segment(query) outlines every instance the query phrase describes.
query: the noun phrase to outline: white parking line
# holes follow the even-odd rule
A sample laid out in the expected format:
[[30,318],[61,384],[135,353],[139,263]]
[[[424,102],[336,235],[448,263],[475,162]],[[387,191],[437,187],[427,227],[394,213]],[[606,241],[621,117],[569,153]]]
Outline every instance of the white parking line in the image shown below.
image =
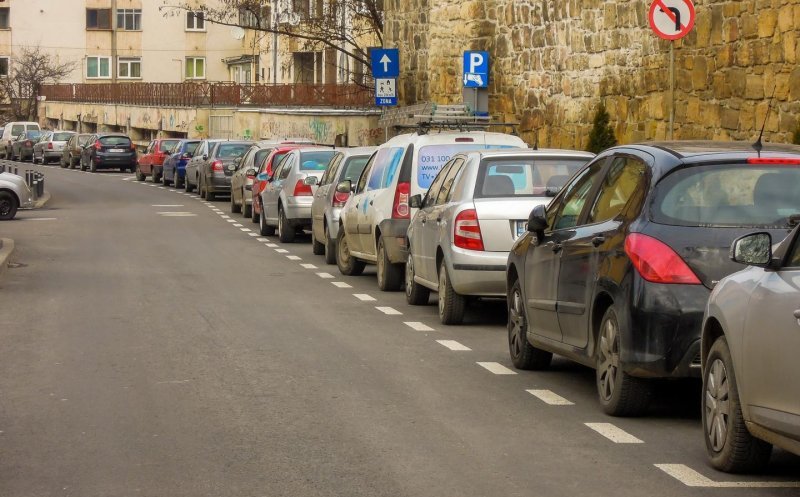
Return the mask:
[[286,255],[287,259],[296,261],[301,260],[302,260],[302,258],[298,256],[294,255]]
[[434,331],[434,329],[428,326],[421,322],[405,322],[403,323],[416,331]]
[[274,250],[278,253],[280,253],[284,254],[289,253],[289,251],[285,249],[282,249],[278,248]]
[[725,488],[800,488],[800,482],[794,481],[729,481],[717,482],[712,480],[683,464],[655,464],[655,466],[687,486],[692,487]]
[[302,267],[305,269],[317,269],[317,266],[313,264],[307,263],[303,263],[305,264],[301,264],[301,268]]
[[585,423],[586,426],[615,443],[634,444],[644,443],[643,441],[610,423]]
[[399,311],[391,307],[383,307],[379,306],[375,308],[386,315],[402,315],[402,312]]
[[251,233],[253,232],[247,234],[250,236],[253,237],[260,236],[256,233]]
[[471,349],[456,341],[452,340],[437,340],[437,344],[438,343],[444,346],[453,351],[471,351]]
[[50,221],[57,220],[57,218],[53,217],[44,217],[40,218],[19,218],[16,220],[21,221]]
[[251,232],[252,230],[248,228],[242,227],[239,229],[243,232]]
[[229,216],[222,214],[220,217],[223,219],[231,219],[230,216]]
[[185,205],[181,204],[153,204],[150,206],[155,207],[160,207],[164,208],[169,207],[182,207]]
[[189,212],[179,212],[172,211],[168,212],[158,212],[157,214],[161,215],[163,217],[192,217],[196,216],[196,214]]
[[352,288],[352,286],[344,282],[337,281],[333,281],[332,284],[338,288]]
[[262,238],[257,238],[257,241],[260,242],[268,242],[269,240],[270,239],[266,238],[260,237]]
[[235,227],[239,227],[240,228],[244,226],[242,225],[237,223],[232,225]]
[[277,244],[271,243],[266,243],[265,245],[270,248],[277,248],[278,246]]
[[477,362],[478,365],[497,375],[516,375],[516,372],[496,362]]
[[325,272],[319,272],[321,273],[316,273],[320,278],[327,279],[332,279],[335,277],[329,273]]
[[371,296],[367,294],[353,294],[353,296],[362,301],[375,301],[376,299]]
[[225,221],[228,221],[226,222],[232,223],[236,223],[236,220],[230,219],[229,219]]
[[534,396],[538,398],[547,404],[560,406],[567,405],[574,405],[574,403],[560,396],[549,390],[536,390],[528,389],[527,392]]
[[162,190],[166,188],[162,186],[160,186],[159,189],[163,189]]

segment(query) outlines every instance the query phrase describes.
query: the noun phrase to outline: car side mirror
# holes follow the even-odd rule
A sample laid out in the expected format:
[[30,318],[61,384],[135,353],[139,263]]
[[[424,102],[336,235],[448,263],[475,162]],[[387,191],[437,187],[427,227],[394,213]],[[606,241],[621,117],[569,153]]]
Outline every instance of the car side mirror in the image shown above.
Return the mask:
[[409,200],[409,204],[411,208],[420,208],[422,205],[422,197],[420,194],[416,194],[412,196],[411,196]]
[[770,266],[773,260],[772,245],[772,239],[770,234],[766,232],[756,232],[740,237],[733,242],[729,255],[731,260],[738,263],[752,266],[765,267]]
[[336,192],[344,194],[348,194],[352,193],[352,184],[350,180],[345,180],[340,182],[339,182],[336,187]]
[[263,172],[257,175],[256,176],[256,180],[259,181],[267,181],[268,176],[267,173]]
[[251,169],[246,170],[245,173],[246,176],[255,176],[256,172],[256,170],[251,168]]
[[207,160],[208,159],[208,155],[206,154],[205,153],[202,157],[203,160]]
[[542,234],[548,227],[546,217],[546,206],[540,204],[533,208],[529,216],[527,226],[527,231],[538,234]]
[[315,176],[308,176],[304,178],[303,183],[304,185],[309,186],[316,186],[318,183],[318,178]]

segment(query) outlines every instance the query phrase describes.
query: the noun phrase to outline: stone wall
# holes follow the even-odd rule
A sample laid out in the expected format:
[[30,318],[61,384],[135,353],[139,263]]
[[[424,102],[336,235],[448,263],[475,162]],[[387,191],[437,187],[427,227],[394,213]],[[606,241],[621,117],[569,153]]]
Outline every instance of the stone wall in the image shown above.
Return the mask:
[[[668,138],[669,109],[669,42],[656,38],[647,22],[648,0],[386,0],[385,46],[401,49],[400,101],[406,104],[428,101],[450,103],[461,100],[462,51],[473,49],[487,50],[491,53],[490,112],[495,118],[520,122],[521,135],[531,144],[538,138],[540,145],[585,148],[594,112],[601,100],[606,103],[620,143]],[[789,142],[800,118],[800,0],[696,0],[697,22],[691,34],[676,43],[675,138],[753,140],[763,122],[773,93],[774,99],[764,135],[771,142]]]

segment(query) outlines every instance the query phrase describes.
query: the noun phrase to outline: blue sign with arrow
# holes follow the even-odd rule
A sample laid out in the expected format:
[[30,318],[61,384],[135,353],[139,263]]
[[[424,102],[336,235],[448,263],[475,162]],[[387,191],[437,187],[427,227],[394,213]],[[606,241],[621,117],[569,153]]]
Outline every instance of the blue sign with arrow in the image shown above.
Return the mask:
[[397,78],[399,75],[399,49],[389,49],[375,48],[371,50],[371,62],[373,78]]
[[463,86],[467,88],[487,88],[489,76],[489,53],[485,51],[464,51],[463,68]]

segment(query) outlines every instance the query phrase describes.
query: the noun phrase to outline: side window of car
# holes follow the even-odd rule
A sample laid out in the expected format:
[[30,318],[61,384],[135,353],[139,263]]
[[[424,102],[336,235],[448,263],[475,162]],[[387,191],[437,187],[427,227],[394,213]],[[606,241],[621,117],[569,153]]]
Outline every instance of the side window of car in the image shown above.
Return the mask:
[[445,164],[434,179],[429,188],[422,203],[422,207],[425,208],[433,206],[441,188],[441,186],[445,179],[450,168],[453,164],[454,160],[451,160]]
[[341,155],[336,155],[330,162],[323,175],[319,183],[321,186],[326,185],[332,182],[332,178],[337,177],[334,173],[341,158]]
[[378,151],[375,156],[375,164],[371,172],[367,185],[367,190],[373,190],[387,188],[392,182],[402,159],[404,150],[402,147],[387,147]]
[[155,142],[153,141],[151,141],[147,148],[145,152],[145,154],[150,154],[152,153],[155,146]]
[[296,161],[295,153],[286,158],[283,162],[282,167],[278,178],[282,180],[288,177]]
[[454,162],[443,182],[439,193],[436,199],[436,205],[441,205],[447,202],[448,198],[456,177],[461,170],[464,164],[463,158],[457,158]]
[[620,215],[636,192],[644,190],[647,169],[645,164],[636,159],[628,157],[616,157],[612,162],[600,184],[598,194],[587,219],[588,224],[598,223],[613,219]]
[[595,186],[600,179],[600,175],[606,162],[602,160],[593,164],[573,179],[573,181],[564,188],[564,193],[558,206],[552,214],[552,219],[548,214],[548,223],[552,230],[568,229],[576,226],[583,211],[587,201]]
[[363,192],[366,186],[367,180],[370,176],[378,156],[377,152],[372,155],[364,169],[359,179],[355,192],[359,193]]

